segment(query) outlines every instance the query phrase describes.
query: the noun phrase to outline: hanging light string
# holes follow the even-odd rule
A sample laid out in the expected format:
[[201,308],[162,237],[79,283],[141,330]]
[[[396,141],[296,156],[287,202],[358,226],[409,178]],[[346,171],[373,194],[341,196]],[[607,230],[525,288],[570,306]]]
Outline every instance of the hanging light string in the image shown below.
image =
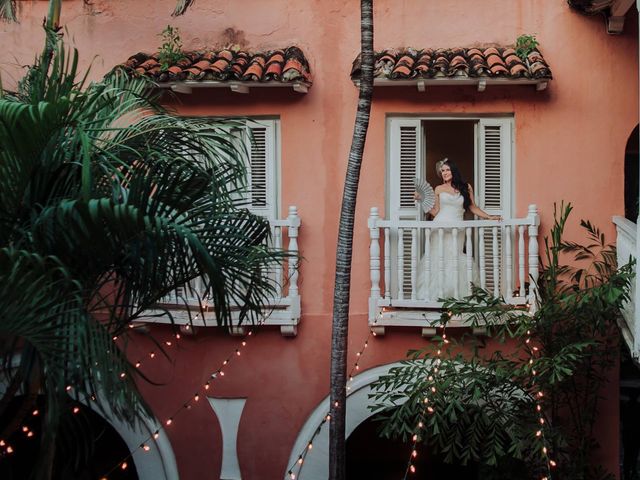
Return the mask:
[[543,475],[539,480],[552,480],[552,474],[551,469],[556,467],[557,463],[550,457],[545,434],[545,420],[542,403],[545,395],[542,389],[537,388],[537,372],[534,366],[534,358],[539,355],[539,348],[532,344],[531,331],[527,329],[525,343],[525,347],[529,354],[529,358],[528,363],[531,370],[531,386],[535,407],[535,413],[537,417],[537,429],[535,433],[535,438],[539,440],[540,444],[540,448],[545,464],[546,475]]
[[[442,361],[442,350],[449,341],[446,334],[446,322],[443,320],[440,326],[442,329],[442,334],[436,352],[435,366],[432,371],[427,374],[427,390],[422,401],[423,407],[419,416],[417,424],[413,432],[412,439],[412,446],[410,455],[407,464],[404,477],[405,480],[410,475],[416,473],[416,469],[415,460],[418,455],[417,446],[422,439],[422,435],[425,425],[427,416],[431,415],[435,412],[433,404],[429,396],[436,393],[436,388],[434,382],[435,378],[439,375],[439,368]],[[448,316],[451,317],[452,313],[448,311]]]
[[[151,445],[157,441],[162,431],[173,424],[176,417],[182,412],[186,410],[190,410],[210,389],[215,380],[225,376],[225,371],[229,364],[237,357],[241,356],[241,350],[247,346],[248,338],[254,335],[254,328],[258,327],[264,324],[266,320],[266,316],[262,316],[255,326],[248,330],[245,338],[240,343],[239,347],[226,357],[217,369],[208,375],[207,379],[195,393],[189,397],[186,401],[161,423],[161,425],[150,435],[143,440],[136,448],[131,451],[104,476],[99,480],[106,480],[115,471],[128,469],[128,463],[132,458],[134,454],[140,450],[148,452],[152,449]],[[135,363],[135,368],[139,368],[142,364],[141,360]],[[148,356],[153,359],[155,356],[155,352],[151,351]],[[175,333],[176,340],[180,339],[179,333]],[[170,346],[174,343],[167,341],[165,345]],[[184,330],[189,330],[189,324]],[[198,318],[198,314],[194,319]]]
[[[290,480],[294,480],[300,476],[306,457],[313,448],[313,443],[315,439],[320,433],[324,425],[330,421],[331,417],[328,410],[319,425],[317,426],[304,448],[298,456],[295,462],[290,467],[287,472]],[[366,349],[367,349],[372,338],[378,336],[374,329],[382,313],[380,313],[374,320],[369,330],[367,337],[356,355],[356,360],[351,369],[348,376],[348,381],[346,387],[347,392],[349,392],[355,375],[360,368],[360,363]]]

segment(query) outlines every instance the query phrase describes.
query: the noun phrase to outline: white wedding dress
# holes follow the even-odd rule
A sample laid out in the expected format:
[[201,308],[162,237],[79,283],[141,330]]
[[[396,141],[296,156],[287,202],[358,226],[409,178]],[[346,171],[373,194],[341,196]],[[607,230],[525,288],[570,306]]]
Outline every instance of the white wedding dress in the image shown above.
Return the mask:
[[463,198],[460,193],[439,192],[439,198],[440,208],[433,220],[433,225],[431,229],[429,253],[425,251],[420,261],[418,283],[418,299],[435,301],[439,298],[455,297],[460,298],[470,294],[470,280],[476,283],[477,271],[475,262],[471,261],[471,279],[469,279],[468,258],[465,252],[465,233],[464,228],[457,229],[457,245],[455,245],[452,228],[444,228],[442,238],[437,227],[438,222],[462,221],[464,217]]

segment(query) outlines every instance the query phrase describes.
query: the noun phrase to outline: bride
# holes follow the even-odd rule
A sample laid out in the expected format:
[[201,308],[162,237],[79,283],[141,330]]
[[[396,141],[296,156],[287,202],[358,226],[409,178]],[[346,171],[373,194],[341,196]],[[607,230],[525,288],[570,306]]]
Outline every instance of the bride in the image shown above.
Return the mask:
[[[465,244],[465,228],[459,228],[457,232],[457,249],[454,241],[452,229],[444,229],[444,234],[440,235],[437,228],[432,228],[429,251],[424,254],[420,262],[420,271],[418,281],[418,298],[430,300],[457,296],[461,297],[470,294],[469,283],[475,281],[477,276],[475,265],[472,271],[472,278],[468,279],[467,258],[463,251]],[[462,221],[466,210],[485,220],[501,220],[500,216],[487,214],[475,204],[473,190],[470,184],[463,180],[461,175],[454,163],[446,158],[436,163],[436,170],[443,183],[435,187],[435,205],[428,213],[433,216],[434,227],[440,222]],[[441,251],[444,262],[444,270],[440,269]],[[457,256],[457,269],[454,268],[455,262]],[[416,199],[420,200],[419,196],[416,192]]]

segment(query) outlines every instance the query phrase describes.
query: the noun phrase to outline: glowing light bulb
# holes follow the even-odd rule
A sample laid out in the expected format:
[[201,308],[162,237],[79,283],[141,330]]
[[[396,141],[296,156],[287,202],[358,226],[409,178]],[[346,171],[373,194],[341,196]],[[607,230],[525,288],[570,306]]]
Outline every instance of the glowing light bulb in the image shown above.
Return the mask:
[[199,394],[195,394],[194,399],[196,402],[199,401]]
[[74,407],[73,409],[73,413],[76,414],[80,411],[79,407]]
[[36,410],[33,410],[32,414],[33,416],[37,416],[39,414],[39,410],[35,409]]
[[417,451],[414,449],[412,452],[411,456],[415,458],[416,456],[417,458]]
[[121,466],[119,467],[123,470],[125,470],[129,467],[128,466],[127,462],[122,462]]
[[311,443],[308,444],[308,448],[310,451],[313,447],[313,444]]
[[154,432],[153,437],[154,439],[158,439],[159,437],[159,431],[155,431],[157,432]]
[[150,446],[145,444],[142,447],[143,450],[147,452],[150,451]]
[[170,418],[166,421],[166,425],[168,426],[172,424],[172,418]]
[[416,469],[414,465],[411,465],[410,467],[410,471],[411,473],[415,473],[416,471]]
[[29,429],[27,428],[29,427],[23,426],[22,429],[23,432],[28,432]]
[[6,451],[9,454],[13,453],[14,450],[13,449],[11,446],[7,446]]
[[31,438],[32,436],[33,438],[34,433],[31,431],[30,430],[27,434],[27,437]]
[[141,366],[141,362],[136,362],[135,367],[135,368],[139,368]]
[[152,351],[150,354],[150,358],[152,358],[152,360],[155,356],[155,352]]

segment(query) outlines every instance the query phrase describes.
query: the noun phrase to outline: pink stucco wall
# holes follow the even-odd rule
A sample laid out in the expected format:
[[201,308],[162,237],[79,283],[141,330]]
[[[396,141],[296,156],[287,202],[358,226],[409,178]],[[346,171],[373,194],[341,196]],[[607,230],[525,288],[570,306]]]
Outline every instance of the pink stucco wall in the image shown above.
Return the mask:
[[[78,1],[64,1],[62,23],[96,78],[137,51],[154,51],[159,43],[158,33],[169,23],[180,29],[185,49],[238,43],[250,50],[299,45],[310,61],[315,83],[306,96],[288,90],[256,89],[246,96],[223,90],[206,90],[180,97],[177,112],[192,115],[276,115],[281,119],[282,171],[281,205],[297,204],[303,222],[299,241],[304,259],[300,279],[303,315],[297,338],[285,339],[275,330],[265,330],[251,340],[245,355],[234,364],[212,395],[248,398],[240,426],[238,450],[244,479],[281,478],[297,432],[313,409],[327,392],[335,246],[342,184],[354,120],[357,91],[349,79],[351,63],[359,49],[359,2],[352,0],[243,0],[198,1],[184,17],[170,18],[174,0],[93,0],[89,7]],[[537,93],[533,87],[489,87],[481,94],[472,87],[434,87],[421,94],[411,87],[376,89],[366,149],[356,219],[350,337],[353,357],[367,334],[367,302],[369,287],[367,214],[371,206],[384,207],[385,117],[389,113],[446,114],[514,114],[515,121],[516,215],[524,215],[529,203],[539,204],[544,232],[551,219],[553,201],[567,200],[575,204],[574,220],[590,218],[614,240],[611,215],[624,213],[623,190],[624,149],[628,136],[638,122],[638,61],[637,14],[631,13],[623,36],[607,36],[601,17],[587,18],[570,11],[564,0],[377,0],[375,11],[375,48],[410,46],[418,48],[466,46],[490,43],[511,44],[520,33],[535,33],[555,77],[546,91]],[[176,361],[152,372],[164,385],[143,387],[159,418],[164,418],[175,410],[239,342],[208,330],[184,341]],[[214,478],[220,467],[220,433],[213,413],[204,402],[175,421],[170,431],[182,479]],[[19,25],[0,24],[0,66],[4,86],[10,88],[20,73],[19,66],[32,61],[42,42],[41,24],[47,1],[22,1]],[[416,331],[390,330],[386,337],[376,339],[362,363],[364,368],[399,360],[407,349],[426,344]],[[617,431],[603,425],[606,435],[604,458],[612,470],[617,464]],[[604,417],[617,419],[617,394],[612,387]],[[169,333],[159,328],[159,337]]]

